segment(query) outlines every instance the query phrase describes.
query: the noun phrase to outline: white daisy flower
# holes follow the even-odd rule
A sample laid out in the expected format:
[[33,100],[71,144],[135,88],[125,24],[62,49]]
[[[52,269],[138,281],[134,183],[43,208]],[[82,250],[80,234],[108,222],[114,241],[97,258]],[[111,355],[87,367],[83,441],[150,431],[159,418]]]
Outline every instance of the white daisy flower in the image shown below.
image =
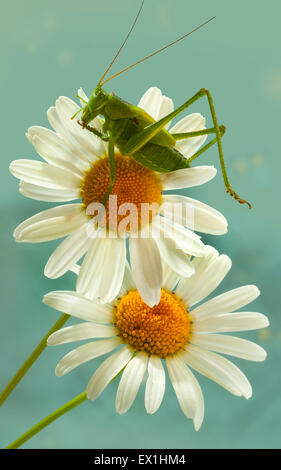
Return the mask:
[[261,313],[247,312],[234,312],[257,298],[259,294],[258,288],[253,285],[242,286],[218,296],[196,306],[218,286],[231,267],[231,260],[225,255],[219,256],[216,250],[208,246],[208,256],[199,258],[194,258],[192,262],[195,272],[190,278],[181,278],[164,263],[163,268],[164,274],[160,301],[158,305],[151,308],[144,303],[135,287],[130,269],[127,264],[121,291],[118,297],[113,303],[103,304],[71,291],[56,291],[48,293],[44,298],[44,303],[58,310],[84,320],[84,322],[64,328],[52,334],[48,339],[48,345],[57,345],[79,340],[94,339],[70,352],[60,360],[55,371],[57,376],[64,375],[85,362],[116,350],[97,369],[88,384],[86,390],[88,398],[95,400],[119,372],[121,376],[116,397],[116,409],[118,413],[125,413],[134,401],[141,383],[147,372],[145,395],[145,408],[148,413],[154,413],[160,407],[165,389],[165,377],[164,362],[183,413],[194,422],[195,430],[199,429],[202,423],[204,414],[204,402],[201,388],[190,367],[216,382],[234,395],[250,398],[253,391],[248,380],[238,367],[217,352],[253,361],[263,361],[267,353],[255,343],[238,337],[222,334],[234,331],[243,331],[263,328],[269,325],[267,317]]
[[[37,214],[21,223],[14,232],[15,241],[34,243],[47,241],[66,237],[51,255],[45,267],[45,276],[52,278],[60,277],[85,255],[77,282],[77,289],[83,296],[91,292],[92,298],[100,298],[106,302],[112,301],[120,290],[126,262],[126,228],[122,235],[105,222],[106,227],[103,231],[94,223],[89,208],[94,203],[102,202],[110,181],[109,171],[108,144],[77,124],[78,117],[70,119],[79,109],[78,105],[67,97],[60,97],[47,113],[49,121],[54,130],[36,126],[28,128],[27,137],[45,161],[19,160],[11,162],[10,171],[20,180],[20,192],[30,198],[51,202],[65,202],[81,198],[81,202],[60,205]],[[199,166],[160,174],[140,165],[131,158],[121,155],[116,148],[115,160],[117,177],[110,196],[117,196],[118,224],[124,221],[126,210],[119,215],[121,206],[133,204],[138,208],[143,204],[157,204],[158,209],[148,222],[155,222],[160,232],[160,236],[129,238],[129,250],[133,274],[138,289],[144,301],[151,306],[158,304],[161,294],[161,258],[180,275],[186,277],[193,273],[193,266],[188,260],[188,255],[203,256],[205,247],[199,237],[192,230],[213,234],[224,234],[227,230],[227,221],[221,213],[205,204],[188,197],[166,194],[165,191],[196,186],[207,182],[215,176],[217,170],[212,166]],[[148,90],[138,104],[157,120],[173,110],[173,101],[165,96],[155,87]],[[205,129],[205,118],[196,112],[185,117],[169,130],[173,132],[185,132]],[[182,140],[177,145],[177,149],[188,159],[206,140],[206,135]],[[184,204],[188,210],[179,223],[175,222],[172,208]],[[103,120],[98,116],[90,124],[97,129],[102,129]],[[137,236],[143,228],[142,222],[137,218]],[[80,89],[78,93],[86,102],[84,91]],[[89,223],[91,227],[91,236],[89,236]],[[110,210],[107,205],[107,218]]]

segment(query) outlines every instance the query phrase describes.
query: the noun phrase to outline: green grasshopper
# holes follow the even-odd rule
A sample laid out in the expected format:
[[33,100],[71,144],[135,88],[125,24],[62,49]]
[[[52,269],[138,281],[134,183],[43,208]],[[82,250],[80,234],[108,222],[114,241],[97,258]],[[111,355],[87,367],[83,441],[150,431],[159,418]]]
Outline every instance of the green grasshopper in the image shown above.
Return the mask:
[[[113,187],[116,177],[114,154],[115,145],[123,155],[129,156],[139,163],[151,169],[162,173],[190,167],[191,162],[217,142],[222,173],[227,193],[234,197],[239,203],[246,203],[251,208],[250,203],[240,198],[230,185],[225,166],[222,148],[221,139],[225,131],[225,126],[219,126],[217,119],[213,102],[210,92],[204,88],[200,89],[197,93],[172,112],[157,122],[141,108],[126,102],[112,92],[108,93],[102,88],[103,84],[132,67],[178,42],[211,21],[214,17],[199,26],[189,33],[123,70],[104,81],[102,81],[126,42],[138,18],[144,2],[143,0],[134,22],[125,40],[99,82],[89,100],[79,112],[83,111],[81,119],[78,123],[83,127],[108,143],[108,153],[110,165],[110,183],[103,202],[105,204]],[[207,98],[213,122],[212,128],[191,132],[171,134],[164,127],[168,122],[205,95]],[[215,134],[215,138],[187,160],[175,147],[176,141],[206,134]],[[97,115],[102,115],[104,119],[102,132],[88,125]]]

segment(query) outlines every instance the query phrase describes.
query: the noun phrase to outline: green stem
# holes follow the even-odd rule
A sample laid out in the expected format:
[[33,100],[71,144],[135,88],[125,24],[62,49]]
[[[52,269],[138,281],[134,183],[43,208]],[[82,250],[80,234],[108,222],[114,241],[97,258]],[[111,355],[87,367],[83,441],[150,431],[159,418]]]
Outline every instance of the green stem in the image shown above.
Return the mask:
[[32,437],[61,416],[80,404],[87,400],[86,390],[84,392],[62,406],[42,420],[34,426],[21,436],[8,446],[7,445],[6,449],[16,449],[26,442]]
[[30,368],[36,360],[41,354],[47,346],[47,340],[50,335],[54,332],[60,329],[65,323],[68,319],[70,315],[66,314],[62,314],[58,320],[48,332],[41,341],[35,349],[24,363],[13,378],[6,387],[0,395],[0,406],[2,405],[14,389]]

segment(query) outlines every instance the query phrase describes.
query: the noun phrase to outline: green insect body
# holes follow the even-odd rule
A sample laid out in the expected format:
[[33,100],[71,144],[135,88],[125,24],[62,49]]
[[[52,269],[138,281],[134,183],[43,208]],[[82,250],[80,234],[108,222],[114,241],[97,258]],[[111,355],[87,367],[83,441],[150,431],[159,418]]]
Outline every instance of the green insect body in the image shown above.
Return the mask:
[[[83,125],[88,124],[97,114],[102,114],[105,120],[103,127],[104,135],[108,134],[114,143],[122,154],[127,154],[127,144],[130,140],[132,136],[138,137],[143,130],[155,122],[153,118],[143,110],[124,101],[113,93],[108,94],[101,88],[91,96],[87,106],[84,109],[81,121]],[[153,170],[160,172],[167,172],[179,169],[186,168],[190,166],[188,162],[181,153],[174,148],[176,141],[166,129],[163,128],[138,150],[133,153],[129,154],[137,162]]]

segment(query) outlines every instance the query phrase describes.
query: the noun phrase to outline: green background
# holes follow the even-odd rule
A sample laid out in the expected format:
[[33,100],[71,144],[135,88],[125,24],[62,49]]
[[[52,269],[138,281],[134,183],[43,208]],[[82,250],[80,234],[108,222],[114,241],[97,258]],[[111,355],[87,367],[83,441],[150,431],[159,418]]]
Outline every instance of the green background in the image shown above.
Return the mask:
[[[234,189],[254,205],[251,211],[226,196],[219,168],[217,150],[213,148],[198,160],[198,164],[214,164],[218,169],[218,176],[205,186],[181,192],[214,206],[225,214],[229,222],[229,233],[221,237],[203,236],[204,241],[232,257],[233,267],[217,293],[245,284],[257,284],[262,294],[248,309],[269,315],[271,328],[260,332],[246,333],[242,336],[258,342],[269,352],[265,363],[253,363],[234,359],[252,382],[254,393],[249,401],[233,396],[213,382],[199,376],[205,399],[206,411],[202,429],[196,434],[191,423],[182,414],[172,388],[168,384],[162,406],[154,416],[147,415],[144,408],[144,388],[140,391],[134,404],[128,413],[122,416],[116,414],[114,405],[117,383],[111,384],[96,402],[86,402],[50,426],[26,444],[25,448],[280,448],[280,351],[281,331],[280,308],[280,110],[281,104],[280,1],[256,2],[252,0],[229,2],[224,1],[146,0],[144,9],[133,35],[112,70],[117,71],[187,32],[215,14],[217,19],[186,40],[110,82],[107,88],[128,101],[136,103],[149,86],[158,86],[178,106],[203,86],[211,90],[219,119],[228,128],[223,143],[230,180]],[[58,317],[58,313],[41,303],[42,296],[50,290],[74,288],[74,275],[70,273],[57,280],[44,278],[43,267],[58,241],[40,244],[16,244],[12,236],[13,229],[22,221],[50,205],[25,198],[18,193],[18,182],[8,171],[9,162],[18,158],[38,158],[24,135],[30,125],[48,126],[46,112],[60,94],[73,97],[80,85],[90,94],[129,28],[140,2],[135,0],[32,1],[11,0],[2,5],[0,22],[1,92],[1,266],[0,388],[4,387],[30,352]],[[46,415],[84,390],[93,372],[101,360],[90,361],[63,378],[54,377],[55,364],[72,346],[66,345],[45,352],[0,410],[0,445],[5,446]],[[198,111],[207,116],[207,125],[212,125],[207,104],[203,100],[194,105],[192,111]]]

